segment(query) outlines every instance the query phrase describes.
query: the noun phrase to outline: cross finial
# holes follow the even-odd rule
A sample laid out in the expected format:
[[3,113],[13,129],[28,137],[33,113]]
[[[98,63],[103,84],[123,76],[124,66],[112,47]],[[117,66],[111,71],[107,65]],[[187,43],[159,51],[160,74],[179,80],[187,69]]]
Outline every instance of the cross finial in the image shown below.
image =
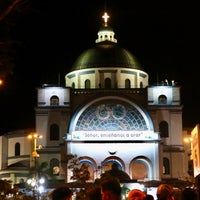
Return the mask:
[[103,20],[104,18],[105,26],[107,26],[108,19],[110,16],[105,12],[103,16],[102,15]]

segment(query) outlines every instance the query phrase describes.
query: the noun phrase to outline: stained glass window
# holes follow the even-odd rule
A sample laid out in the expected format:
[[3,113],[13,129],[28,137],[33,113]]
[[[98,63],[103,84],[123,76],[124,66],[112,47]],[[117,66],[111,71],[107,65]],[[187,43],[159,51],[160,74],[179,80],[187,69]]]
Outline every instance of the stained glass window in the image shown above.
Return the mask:
[[78,120],[76,126],[75,130],[78,131],[83,131],[81,130],[88,131],[117,131],[122,130],[126,131],[133,130],[147,130],[147,126],[143,116],[142,115],[138,110],[137,108],[128,104],[118,101],[120,102],[103,102],[96,104],[94,104],[86,109],[81,115]]

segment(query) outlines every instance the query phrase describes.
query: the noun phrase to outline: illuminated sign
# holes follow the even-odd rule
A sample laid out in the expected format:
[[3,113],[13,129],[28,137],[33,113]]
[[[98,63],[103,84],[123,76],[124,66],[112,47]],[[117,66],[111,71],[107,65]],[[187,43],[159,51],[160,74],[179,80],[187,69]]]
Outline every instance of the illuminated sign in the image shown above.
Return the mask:
[[73,131],[72,134],[67,136],[67,140],[86,141],[96,141],[94,140],[100,141],[98,140],[107,141],[109,140],[120,141],[145,140],[153,140],[158,139],[158,135],[151,131]]

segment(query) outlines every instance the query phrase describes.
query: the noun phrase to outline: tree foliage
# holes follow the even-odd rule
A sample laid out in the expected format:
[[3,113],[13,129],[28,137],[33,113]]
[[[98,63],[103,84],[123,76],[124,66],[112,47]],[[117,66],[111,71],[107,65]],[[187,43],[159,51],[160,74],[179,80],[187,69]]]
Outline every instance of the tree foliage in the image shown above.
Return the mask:
[[71,180],[72,178],[72,180],[76,180],[78,182],[86,182],[90,177],[90,173],[88,169],[89,169],[89,164],[85,163],[80,164],[80,161],[78,157],[76,156],[78,155],[71,155],[68,157],[72,158],[68,160],[68,170],[69,168],[72,172]]
[[36,162],[36,166],[32,167],[30,170],[30,177],[38,176],[38,178],[43,177],[48,178],[48,176],[51,176],[50,169],[48,167],[48,162],[43,162],[39,164]]

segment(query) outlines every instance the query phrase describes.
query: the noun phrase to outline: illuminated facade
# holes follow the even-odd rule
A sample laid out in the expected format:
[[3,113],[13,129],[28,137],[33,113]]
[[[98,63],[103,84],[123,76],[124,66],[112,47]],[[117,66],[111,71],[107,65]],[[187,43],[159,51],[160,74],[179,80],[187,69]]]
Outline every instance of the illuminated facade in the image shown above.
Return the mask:
[[191,132],[191,160],[193,161],[194,171],[194,177],[195,177],[199,176],[200,172],[200,155],[199,157],[200,153],[200,128],[198,123],[193,129]]
[[48,161],[51,170],[56,169],[60,169],[55,173],[60,180],[70,181],[71,172],[67,170],[66,163],[62,161],[65,154],[77,154],[80,164],[86,163],[89,164],[90,176],[90,181],[94,181],[96,177],[99,178],[102,173],[111,168],[112,163],[116,163],[120,169],[126,172],[131,178],[144,181],[149,180],[176,179],[184,179],[187,175],[187,169],[183,166],[185,165],[182,136],[182,108],[180,96],[180,87],[172,83],[165,82],[154,86],[149,86],[148,80],[149,78],[148,73],[144,71],[137,59],[127,50],[117,46],[117,39],[114,38],[114,32],[108,24],[106,15],[104,15],[104,24],[99,31],[95,47],[87,50],[82,53],[73,64],[70,72],[65,75],[65,87],[45,85],[37,90],[37,107],[35,108],[36,120],[36,132],[42,135],[41,143],[43,148],[39,150],[40,157],[38,158],[39,162]]

